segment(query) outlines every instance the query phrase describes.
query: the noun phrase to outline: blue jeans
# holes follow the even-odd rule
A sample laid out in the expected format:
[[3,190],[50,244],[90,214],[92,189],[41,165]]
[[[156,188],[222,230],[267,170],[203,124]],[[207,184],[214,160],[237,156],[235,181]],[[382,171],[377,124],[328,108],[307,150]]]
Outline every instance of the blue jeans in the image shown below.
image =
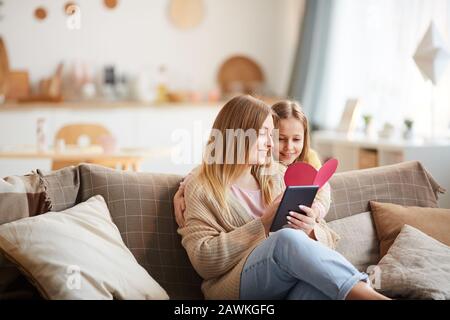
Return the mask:
[[284,228],[272,234],[252,251],[248,257],[241,274],[240,299],[251,299],[255,300],[266,299],[320,300],[328,299],[339,300],[344,299],[355,284],[361,281],[368,281],[368,275],[359,271],[339,253],[311,239],[302,231],[289,228]]

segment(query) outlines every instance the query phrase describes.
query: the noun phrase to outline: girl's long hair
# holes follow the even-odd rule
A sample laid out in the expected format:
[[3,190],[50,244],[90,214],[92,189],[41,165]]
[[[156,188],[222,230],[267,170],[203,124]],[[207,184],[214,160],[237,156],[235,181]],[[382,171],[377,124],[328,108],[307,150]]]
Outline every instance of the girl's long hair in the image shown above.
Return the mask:
[[[272,115],[272,110],[266,103],[248,95],[242,95],[233,98],[224,105],[217,116],[214,122],[212,131],[207,144],[206,150],[211,150],[216,142],[217,137],[213,131],[221,135],[223,139],[222,147],[215,155],[218,160],[221,156],[224,161],[207,161],[206,158],[211,155],[205,153],[199,173],[199,178],[204,191],[209,196],[222,208],[230,214],[230,209],[228,205],[228,190],[233,181],[245,171],[249,164],[249,154],[256,141],[249,141],[249,139],[245,139],[245,162],[238,163],[237,158],[242,155],[236,154],[240,148],[238,148],[239,137],[227,135],[227,129],[232,129],[237,130],[241,129],[245,132],[250,129],[254,129],[257,134],[267,117]],[[253,163],[251,172],[258,182],[261,189],[263,200],[266,205],[272,202],[273,198],[272,192],[273,182],[272,175],[262,174],[264,167],[270,166],[271,164],[258,165]],[[233,150],[234,156],[231,162],[225,161],[230,155]],[[270,158],[272,154],[267,154]]]

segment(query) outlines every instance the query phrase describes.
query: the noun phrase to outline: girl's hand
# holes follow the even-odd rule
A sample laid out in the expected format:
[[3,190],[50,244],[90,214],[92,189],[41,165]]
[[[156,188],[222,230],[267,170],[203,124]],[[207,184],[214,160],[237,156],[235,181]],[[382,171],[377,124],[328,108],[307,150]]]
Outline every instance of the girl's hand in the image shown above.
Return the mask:
[[183,227],[185,223],[184,214],[186,208],[184,194],[184,186],[180,186],[180,187],[177,191],[173,199],[174,210],[175,216],[176,221],[179,227]]
[[186,209],[186,205],[184,195],[184,191],[185,187],[192,176],[192,172],[191,172],[180,182],[179,187],[174,197],[173,201],[175,217],[176,221],[179,226],[180,227],[184,227],[185,223],[184,213]]
[[290,210],[288,218],[288,223],[292,228],[304,231],[310,238],[316,240],[314,232],[314,228],[317,222],[318,214],[316,211],[309,207],[304,206],[300,205],[299,207],[302,211],[306,213],[306,215],[296,212]]
[[326,210],[323,205],[318,201],[314,201],[311,207],[311,208],[313,211],[316,218],[323,218],[326,214]]
[[282,192],[281,194],[276,197],[273,201],[266,209],[264,213],[261,217],[260,219],[264,226],[267,235],[269,234],[271,225],[282,198],[283,194]]

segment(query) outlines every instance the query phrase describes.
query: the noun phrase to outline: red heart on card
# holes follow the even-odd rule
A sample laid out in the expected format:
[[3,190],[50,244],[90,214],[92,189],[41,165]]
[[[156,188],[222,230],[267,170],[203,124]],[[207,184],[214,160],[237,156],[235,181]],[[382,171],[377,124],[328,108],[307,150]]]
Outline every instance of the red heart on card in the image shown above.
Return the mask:
[[298,162],[293,164],[289,166],[284,175],[284,179],[286,186],[318,185],[320,189],[330,179],[337,169],[338,163],[337,159],[332,158],[327,161],[319,170],[317,170],[309,164],[304,162]]

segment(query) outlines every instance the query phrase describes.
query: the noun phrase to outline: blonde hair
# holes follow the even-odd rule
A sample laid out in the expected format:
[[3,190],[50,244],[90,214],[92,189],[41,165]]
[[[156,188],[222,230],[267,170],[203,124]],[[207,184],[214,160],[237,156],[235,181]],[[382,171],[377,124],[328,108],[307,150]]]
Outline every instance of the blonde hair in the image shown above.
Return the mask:
[[300,154],[294,162],[304,161],[305,162],[311,162],[309,158],[314,157],[310,148],[310,141],[308,120],[302,109],[301,105],[295,101],[285,100],[274,104],[272,107],[273,112],[275,113],[274,120],[275,127],[279,127],[280,120],[293,118],[301,122],[303,126],[304,130],[304,140],[302,152]]
[[[272,111],[270,107],[262,101],[248,95],[242,95],[233,98],[224,105],[217,116],[213,125],[213,129],[222,134],[223,140],[223,146],[221,151],[223,156],[227,157],[227,153],[232,147],[236,158],[237,145],[236,136],[228,137],[226,133],[226,129],[241,129],[245,131],[252,129],[259,131],[268,116],[272,115]],[[249,164],[249,155],[251,147],[250,143],[247,138],[245,141],[245,163],[240,164],[235,161],[231,164],[226,162],[214,162],[206,161],[204,156],[199,173],[199,178],[205,193],[209,195],[213,196],[212,200],[229,213],[228,198],[228,188],[233,181],[243,173]],[[251,172],[258,182],[261,189],[263,200],[266,205],[272,202],[273,197],[272,190],[274,183],[271,176],[261,173],[266,165],[257,165],[252,165]],[[215,137],[212,132],[208,141],[207,146],[216,143]]]

